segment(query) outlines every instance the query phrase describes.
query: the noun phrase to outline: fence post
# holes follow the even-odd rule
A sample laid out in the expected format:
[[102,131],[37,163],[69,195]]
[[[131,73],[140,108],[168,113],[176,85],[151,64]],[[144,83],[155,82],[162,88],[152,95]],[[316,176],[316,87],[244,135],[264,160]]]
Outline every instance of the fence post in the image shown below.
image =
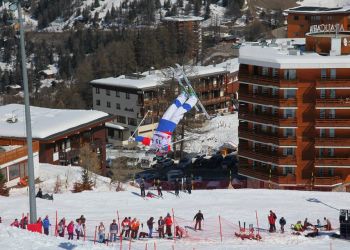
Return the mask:
[[176,236],[176,228],[175,221],[174,210],[172,207],[172,213],[173,221],[174,229],[173,238],[175,242]]
[[148,250],[148,244],[146,242],[145,249],[146,250]]
[[256,209],[256,214],[257,228],[257,235],[260,236],[259,230],[259,226],[258,217],[257,211]]
[[55,217],[56,215],[55,226],[55,237],[57,237],[58,233],[58,213],[56,209],[56,213]]
[[122,245],[123,237],[124,236],[120,235],[120,250],[122,250]]
[[118,223],[118,227],[119,231],[121,231],[120,224],[119,212],[117,209],[117,215]]
[[107,244],[106,243],[107,247],[109,244],[110,234],[108,232],[107,237],[107,242],[106,240]]
[[220,229],[220,233],[221,243],[223,239],[222,238],[222,229],[221,218],[219,214],[219,223]]
[[157,250],[156,243],[155,241],[154,244],[154,250]]
[[86,228],[86,224],[85,223],[84,234],[84,238],[83,239],[85,243],[86,237],[86,230],[87,232]]
[[94,240],[94,245],[96,242],[96,238],[97,230],[97,226],[95,226]]
[[[131,250],[131,242],[132,242],[132,238],[130,237],[130,240],[129,240],[129,250]],[[130,235],[131,236],[131,235]]]

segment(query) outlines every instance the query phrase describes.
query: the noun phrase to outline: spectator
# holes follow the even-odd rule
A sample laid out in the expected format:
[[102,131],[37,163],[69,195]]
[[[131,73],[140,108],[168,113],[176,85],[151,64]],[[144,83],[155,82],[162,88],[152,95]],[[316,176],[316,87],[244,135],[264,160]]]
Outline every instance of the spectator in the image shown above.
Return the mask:
[[157,188],[158,196],[163,197],[162,190],[162,186],[160,181],[158,178],[156,186],[157,186]]
[[103,223],[104,222],[100,222],[100,225],[98,227],[98,233],[99,239],[99,243],[104,243],[105,239],[105,227]]
[[140,184],[140,188],[141,196],[144,197],[145,197],[146,193],[145,195],[145,183],[143,178],[142,177]]
[[180,183],[178,177],[175,181],[175,185],[174,183],[175,189],[175,194],[178,198],[179,197],[180,185]]
[[330,231],[332,230],[332,228],[330,220],[325,217],[324,218],[325,227],[324,225],[325,229],[325,230]]
[[113,242],[111,241],[115,242],[117,240],[118,228],[118,224],[117,224],[115,219],[113,219],[113,221],[110,225],[110,241]]
[[303,231],[303,227],[301,223],[301,221],[299,221],[294,225],[293,229],[298,232],[302,232]]
[[163,238],[165,237],[164,232],[164,227],[165,223],[161,215],[158,221],[158,228],[159,238]]
[[276,228],[275,224],[277,217],[275,213],[271,210],[270,211],[270,215],[269,213],[268,219],[270,227],[269,232],[276,232]]
[[286,224],[286,219],[285,221],[284,217],[281,217],[279,221],[280,227],[281,228],[281,232],[284,233],[284,227]]
[[11,223],[10,227],[11,226],[19,228],[20,225],[18,219],[17,218]]
[[148,237],[150,238],[154,238],[152,237],[153,231],[154,217],[150,217],[148,221],[147,220],[147,224],[149,231]]
[[136,239],[137,237],[140,224],[140,222],[135,218],[134,218],[131,223],[131,238],[132,238]]
[[78,221],[79,222],[75,224],[75,230],[76,236],[77,238],[75,239],[79,240],[80,236],[82,236],[83,232],[82,234],[83,230],[82,222],[79,218]]
[[308,222],[308,218],[305,218],[303,227],[305,231],[309,226],[314,226],[312,224]]
[[191,177],[187,177],[186,180],[186,188],[188,193],[191,194],[192,188],[192,182]]
[[59,223],[58,226],[57,230],[59,237],[64,237],[65,233],[66,224],[65,223],[65,218],[62,218]]
[[27,229],[28,221],[28,220],[27,216],[25,216],[21,219],[20,223],[20,227],[23,229]]
[[42,224],[44,231],[44,233],[45,235],[49,235],[49,229],[51,225],[47,214],[45,218],[42,222]]
[[75,225],[74,227],[74,222],[72,221],[68,224],[67,228],[68,236],[68,240],[73,240],[74,231]]
[[204,219],[204,217],[202,213],[201,214],[201,210],[199,210],[199,212],[195,215],[193,220],[196,220],[195,226],[195,230],[197,230],[197,226],[199,226],[199,230],[201,230],[201,224]]
[[43,198],[43,195],[42,190],[40,187],[36,195],[37,198]]
[[128,232],[130,228],[130,222],[127,217],[125,217],[121,224],[121,226],[122,230],[120,235],[123,236],[123,235],[125,231],[125,237],[128,237],[129,236]]
[[169,213],[168,213],[164,220],[166,228],[166,235],[167,233],[168,237],[171,237],[172,235],[172,224],[173,222],[171,217]]

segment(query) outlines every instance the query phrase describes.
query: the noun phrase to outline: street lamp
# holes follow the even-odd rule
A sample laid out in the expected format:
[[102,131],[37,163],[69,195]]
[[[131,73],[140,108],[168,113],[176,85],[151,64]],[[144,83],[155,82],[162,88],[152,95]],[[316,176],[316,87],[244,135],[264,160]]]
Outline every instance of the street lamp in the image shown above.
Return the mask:
[[35,189],[34,164],[33,160],[32,137],[31,121],[30,110],[29,95],[28,82],[28,78],[26,64],[26,59],[24,38],[24,34],[22,13],[21,2],[24,2],[26,0],[4,0],[3,2],[10,2],[10,10],[15,11],[17,8],[18,14],[18,18],[20,33],[20,50],[21,54],[22,74],[23,83],[24,91],[25,113],[26,127],[26,137],[28,153],[28,168],[29,190],[29,194],[30,216],[30,223],[35,223],[37,220],[36,204]]

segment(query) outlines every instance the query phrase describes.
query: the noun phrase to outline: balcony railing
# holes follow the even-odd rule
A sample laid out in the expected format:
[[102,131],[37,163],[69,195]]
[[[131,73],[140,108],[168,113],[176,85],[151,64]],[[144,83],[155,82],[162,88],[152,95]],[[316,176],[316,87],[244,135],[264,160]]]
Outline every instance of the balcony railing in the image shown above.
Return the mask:
[[315,146],[350,146],[350,137],[332,138],[334,137],[329,138],[331,137],[322,138],[319,137],[315,138]]
[[332,167],[341,166],[349,166],[350,168],[350,154],[349,157],[335,158],[337,157],[323,158],[316,158],[315,165],[318,166],[328,166]]
[[295,88],[298,81],[298,79],[292,80],[288,80],[277,78],[273,78],[256,75],[251,75],[243,73],[239,73],[239,81],[241,82],[245,82],[263,85],[279,87],[293,87]]
[[343,182],[342,178],[338,176],[333,176],[335,177],[315,177],[314,180],[314,185],[331,186],[339,184],[342,184]]
[[[0,153],[0,165],[10,162],[19,158],[26,157],[28,156],[27,147],[28,146],[22,146],[20,147],[6,152]],[[34,143],[33,141],[33,147],[32,145],[33,152],[38,152],[39,150],[39,142],[35,141]]]
[[329,118],[317,119],[316,122],[316,127],[349,127],[350,125],[350,117],[348,118]]
[[79,156],[79,149],[71,149],[71,150],[66,152],[64,151],[60,151],[59,154],[59,160],[62,162],[70,161],[70,160]]
[[205,85],[205,86],[202,84],[196,84],[194,87],[194,88],[197,93],[199,92],[203,92],[215,90],[218,90],[226,88],[226,84],[222,83],[216,83],[218,84]]
[[281,99],[277,96],[273,97],[274,96],[266,96],[257,94],[257,95],[241,92],[240,92],[239,96],[239,100],[244,102],[244,101],[252,103],[256,103],[258,104],[275,106],[286,107],[296,107],[297,105],[296,99],[292,98],[286,99]]
[[248,113],[244,110],[241,109],[239,113],[239,119],[244,120],[246,120],[258,123],[269,124],[282,127],[295,127],[297,126],[297,122],[296,118],[280,118],[266,114],[262,114]]
[[210,98],[206,100],[204,100],[202,101],[203,105],[206,105],[204,106],[215,104],[224,102],[229,101],[232,99],[228,96],[224,96],[222,97]]
[[316,88],[320,89],[321,88],[349,88],[350,86],[350,80],[342,79],[326,79],[322,80],[317,80],[316,83]]
[[254,141],[258,141],[267,144],[272,144],[282,146],[295,146],[296,144],[296,138],[294,137],[289,137],[285,138],[276,136],[278,135],[265,134],[257,132],[252,131],[248,131],[248,130],[241,127],[239,127],[239,137],[241,138],[245,138]]
[[323,107],[350,107],[350,98],[338,98],[336,99],[316,99],[316,107],[322,108]]
[[243,148],[239,148],[239,156],[245,158],[251,159],[269,164],[280,165],[296,165],[296,157],[294,156],[281,156],[275,155],[274,156],[272,152],[258,152]]

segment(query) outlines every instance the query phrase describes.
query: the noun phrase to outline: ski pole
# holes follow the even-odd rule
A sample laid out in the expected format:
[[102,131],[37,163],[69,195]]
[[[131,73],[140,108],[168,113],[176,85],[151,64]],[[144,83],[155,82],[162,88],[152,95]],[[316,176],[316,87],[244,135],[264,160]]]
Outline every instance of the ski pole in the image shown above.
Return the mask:
[[131,137],[135,137],[134,136],[138,130],[139,128],[147,117],[149,113],[153,113],[152,112],[151,110],[148,110],[144,117],[141,121],[140,123],[131,136]]

